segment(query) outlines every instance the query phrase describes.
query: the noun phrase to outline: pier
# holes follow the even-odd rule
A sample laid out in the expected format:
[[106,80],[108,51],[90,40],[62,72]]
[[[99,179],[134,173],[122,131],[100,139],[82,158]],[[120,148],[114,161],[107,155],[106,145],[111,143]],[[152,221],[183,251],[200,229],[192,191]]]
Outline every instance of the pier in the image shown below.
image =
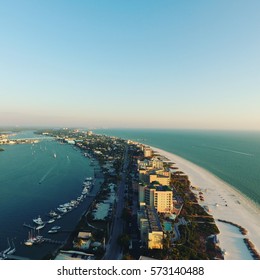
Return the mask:
[[23,226],[34,230],[37,228],[33,226],[25,223],[24,222]]

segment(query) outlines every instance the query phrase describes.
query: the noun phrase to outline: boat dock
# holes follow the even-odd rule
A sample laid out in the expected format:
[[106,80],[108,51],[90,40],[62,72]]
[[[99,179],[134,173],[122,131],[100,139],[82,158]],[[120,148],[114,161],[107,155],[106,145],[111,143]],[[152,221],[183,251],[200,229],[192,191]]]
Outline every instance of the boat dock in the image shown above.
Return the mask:
[[25,223],[24,222],[23,226],[34,230],[37,228],[33,226]]

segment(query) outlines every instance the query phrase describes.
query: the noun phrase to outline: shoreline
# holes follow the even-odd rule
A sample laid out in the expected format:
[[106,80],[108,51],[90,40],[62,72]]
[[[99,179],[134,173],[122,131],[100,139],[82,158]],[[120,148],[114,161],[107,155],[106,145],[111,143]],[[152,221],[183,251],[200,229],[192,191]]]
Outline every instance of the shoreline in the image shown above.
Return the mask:
[[[260,252],[260,209],[238,191],[236,190],[230,185],[205,169],[179,156],[156,147],[150,146],[153,151],[165,157],[177,167],[179,171],[181,171],[188,176],[192,186],[199,188],[197,190],[193,190],[194,193],[203,192],[204,201],[199,201],[199,205],[208,207],[209,211],[208,211],[213,217],[220,232],[218,236],[220,248],[226,252],[224,258],[228,260],[254,260],[244,242],[243,238],[247,238],[254,244],[257,251]],[[243,227],[248,231],[246,235],[242,235],[235,226],[221,222],[217,219],[227,220]]]

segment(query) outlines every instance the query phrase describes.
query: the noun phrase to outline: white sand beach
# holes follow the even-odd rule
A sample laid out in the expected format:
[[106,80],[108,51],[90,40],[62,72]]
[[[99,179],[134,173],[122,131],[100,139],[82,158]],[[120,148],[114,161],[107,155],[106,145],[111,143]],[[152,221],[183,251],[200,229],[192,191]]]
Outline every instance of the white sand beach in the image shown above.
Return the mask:
[[[199,189],[199,191],[203,192],[204,201],[199,203],[203,206],[207,206],[209,209],[209,214],[213,215],[220,232],[218,236],[220,241],[219,245],[221,249],[226,251],[224,258],[228,260],[251,260],[253,259],[242,238],[247,238],[255,245],[255,249],[260,253],[260,210],[252,202],[237,191],[228,184],[206,170],[176,155],[154,147],[150,147],[155,151],[169,159],[181,171],[188,175],[191,184]],[[242,235],[237,227],[219,221],[216,219],[221,219],[235,223],[243,227],[248,231],[247,235]]]

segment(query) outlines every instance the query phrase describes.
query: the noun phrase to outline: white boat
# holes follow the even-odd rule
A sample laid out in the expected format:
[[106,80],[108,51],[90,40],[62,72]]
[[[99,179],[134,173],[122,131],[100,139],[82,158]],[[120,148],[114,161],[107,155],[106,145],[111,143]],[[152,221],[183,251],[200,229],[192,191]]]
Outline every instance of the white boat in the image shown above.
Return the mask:
[[46,224],[42,224],[38,226],[37,225],[36,230],[38,230],[42,229],[45,225]]
[[54,156],[55,159],[57,157],[55,152],[53,156]]
[[54,219],[50,219],[48,222],[49,224],[55,222],[55,220]]
[[32,232],[29,232],[28,235],[28,239],[23,243],[27,246],[32,246],[34,242],[33,235],[32,237]]
[[38,218],[33,219],[33,222],[39,225],[45,224],[44,223],[39,215]]
[[70,203],[65,203],[58,206],[61,208],[65,208],[70,206]]
[[28,240],[23,243],[27,246],[32,246],[33,244],[33,242],[29,240]]
[[58,215],[55,211],[52,210],[49,212],[49,216],[52,217],[56,217]]
[[84,182],[83,184],[83,188],[85,186],[91,186],[92,183],[90,182]]
[[49,234],[56,233],[59,231],[57,230],[52,229],[48,231]]
[[89,193],[89,188],[88,187],[84,187],[82,191],[82,195]]
[[85,179],[86,183],[88,181],[93,181],[93,178],[91,177],[86,177]]
[[78,204],[79,203],[75,200],[71,200],[70,205],[70,206],[74,206]]
[[56,209],[63,213],[69,212],[68,211],[66,208],[60,207]]
[[50,229],[53,230],[58,230],[62,228],[59,226],[54,226]]

